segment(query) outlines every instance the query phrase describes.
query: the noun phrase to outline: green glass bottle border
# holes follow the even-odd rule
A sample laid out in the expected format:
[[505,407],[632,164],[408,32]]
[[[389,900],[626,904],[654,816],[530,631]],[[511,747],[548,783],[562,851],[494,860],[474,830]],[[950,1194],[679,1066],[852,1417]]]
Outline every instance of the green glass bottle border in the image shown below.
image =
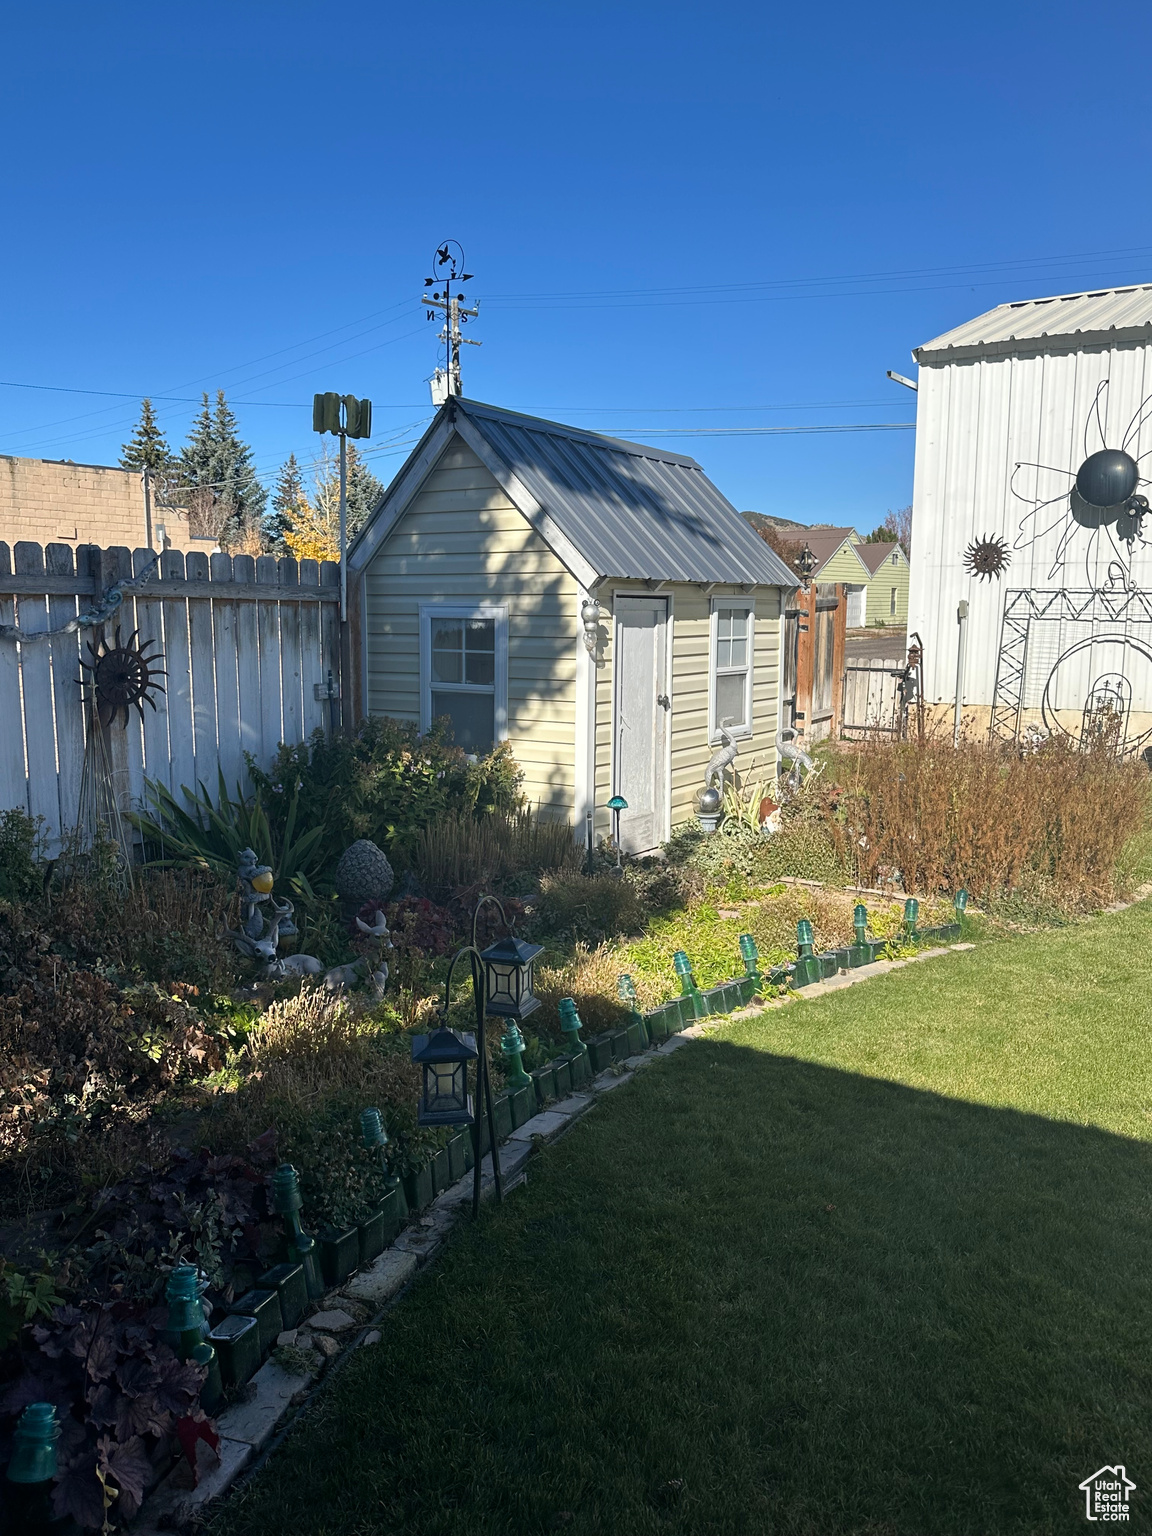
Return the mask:
[[[618,994],[631,1005],[624,1027],[582,1040],[574,1000],[560,1002],[567,1045],[579,1047],[528,1074],[494,1099],[498,1139],[502,1142],[553,1099],[562,1098],[588,1084],[594,1074],[660,1043],[701,1019],[729,1014],[748,1006],[765,986],[789,985],[796,990],[881,958],[890,940],[866,938],[858,924],[856,944],[812,954],[811,928],[803,920],[798,926],[798,959],[760,973],[756,946],[750,935],[740,935],[740,951],[746,974],[705,990],[697,986],[691,961],[684,951],[677,951],[674,964],[682,995],[642,1014],[630,976],[620,977]],[[339,1284],[360,1265],[373,1261],[397,1236],[409,1211],[418,1211],[474,1165],[471,1133],[459,1130],[419,1168],[405,1173],[381,1200],[379,1211],[340,1233],[323,1232],[318,1245],[327,1283]],[[303,1320],[307,1290],[299,1265],[301,1245],[313,1243],[301,1233],[299,1183],[282,1167],[273,1182],[273,1202],[288,1228],[289,1261],[264,1275],[259,1283],[278,1292],[280,1308],[287,1327]],[[243,1333],[234,1339],[208,1335],[221,1353],[226,1381],[238,1384],[254,1371],[274,1338],[270,1318],[243,1318]],[[916,929],[916,908],[906,914],[904,939],[911,942],[950,942],[962,936],[960,923]],[[366,1111],[361,1121],[366,1146],[381,1140],[377,1114]],[[249,1297],[243,1297],[228,1318],[231,1331],[242,1325],[237,1314]],[[520,1051],[512,1041],[511,1065],[520,1066]],[[481,1125],[481,1146],[488,1152],[487,1124]],[[294,1287],[291,1309],[288,1304],[288,1286]]]

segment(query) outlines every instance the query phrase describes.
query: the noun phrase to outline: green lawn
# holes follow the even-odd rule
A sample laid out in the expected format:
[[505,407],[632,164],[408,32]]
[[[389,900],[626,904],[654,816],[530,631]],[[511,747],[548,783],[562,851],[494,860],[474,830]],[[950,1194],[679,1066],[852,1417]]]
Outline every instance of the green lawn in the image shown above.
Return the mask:
[[603,1533],[607,1536],[873,1532],[873,1536],[1079,1531],[1087,1527],[1078,1482],[1104,1463],[1123,1462],[1138,1485],[1129,1529],[1152,1530],[1152,1069],[1147,1044],[1152,968],[1152,903],[1089,925],[988,944],[715,1032],[638,1075],[532,1163],[528,1188],[454,1239],[445,1257],[385,1319],[383,1342],[356,1355],[261,1473],[217,1518],[219,1536],[282,1533]]

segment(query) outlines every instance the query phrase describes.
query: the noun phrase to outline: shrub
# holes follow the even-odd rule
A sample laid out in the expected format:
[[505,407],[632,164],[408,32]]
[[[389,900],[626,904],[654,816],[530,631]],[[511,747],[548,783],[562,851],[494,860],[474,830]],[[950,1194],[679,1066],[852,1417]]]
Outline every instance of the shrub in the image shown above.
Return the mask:
[[13,808],[0,813],[0,900],[12,903],[26,903],[39,893],[43,885],[43,867],[40,861],[43,849],[43,817],[32,818],[19,808]]
[[422,736],[414,724],[375,716],[361,722],[355,734],[326,738],[322,730],[298,747],[282,746],[272,767],[265,773],[249,758],[249,771],[275,826],[281,823],[294,796],[298,797],[300,825],[326,825],[328,850],[333,860],[356,838],[369,838],[385,850],[396,867],[407,868],[418,833],[445,815],[483,818],[493,814],[510,814],[520,807],[520,772],[506,743],[474,761],[453,744],[446,723],[439,720]]
[[645,907],[639,885],[634,879],[606,874],[585,877],[578,869],[570,868],[543,875],[540,884],[540,892],[534,907],[533,922],[538,931],[549,936],[595,944],[609,938],[641,932],[645,917]]
[[413,867],[427,895],[440,902],[482,886],[501,886],[518,879],[523,883],[532,882],[543,873],[577,866],[582,853],[575,843],[569,824],[539,819],[527,809],[507,814],[496,814],[482,820],[460,815],[441,817],[418,832],[413,845]]
[[255,1136],[269,1130],[275,1133],[278,1155],[300,1167],[308,1222],[339,1225],[355,1218],[379,1183],[379,1162],[359,1145],[358,1120],[360,1110],[371,1105],[381,1108],[393,1145],[393,1166],[420,1159],[437,1137],[416,1127],[415,1110],[419,1089],[419,1069],[410,1062],[410,1038],[370,1015],[361,1001],[305,986],[297,996],[272,1003],[248,1036],[243,1055],[244,1078],[233,1092],[219,1093],[202,1118],[201,1134],[215,1149],[239,1151]]
[[269,820],[259,790],[253,797],[230,796],[221,771],[215,805],[203,783],[195,793],[183,786],[186,810],[166,786],[158,781],[145,780],[145,794],[150,811],[131,816],[156,864],[192,867],[208,870],[222,880],[235,882],[241,850],[253,849],[259,861],[272,869],[283,896],[302,878],[306,884],[330,853],[323,819],[305,824],[298,815],[298,795],[290,794],[282,815]]
[[830,795],[825,821],[843,863],[857,868],[862,885],[900,881],[907,891],[949,892],[963,885],[984,902],[1041,880],[1064,906],[1085,908],[1110,900],[1116,893],[1118,867],[1126,841],[1144,825],[1148,804],[1148,775],[1143,763],[1117,761],[1103,751],[1084,751],[1054,740],[1035,754],[1005,746],[930,739],[923,742],[866,743],[837,749],[830,762],[841,787]]

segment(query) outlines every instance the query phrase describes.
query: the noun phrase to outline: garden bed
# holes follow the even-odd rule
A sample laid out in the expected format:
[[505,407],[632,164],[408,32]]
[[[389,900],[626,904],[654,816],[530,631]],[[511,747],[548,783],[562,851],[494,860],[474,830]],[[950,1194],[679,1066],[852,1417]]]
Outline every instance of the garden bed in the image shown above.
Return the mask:
[[[496,890],[519,933],[543,946],[522,1057],[532,1087],[502,1093],[509,1061],[496,1031],[488,1043],[502,1136],[603,1068],[692,1023],[916,944],[909,927],[942,931],[954,922],[949,880],[964,861],[924,862],[926,884],[910,923],[903,890],[887,895],[849,890],[893,869],[845,854],[866,801],[874,827],[887,826],[882,772],[857,766],[858,789],[826,788],[838,759],[787,805],[780,835],[769,839],[737,813],[715,838],[681,831],[662,858],[628,862],[620,876],[600,851],[589,868],[566,828],[538,823],[517,804],[515,766],[503,750],[473,764],[439,738],[376,721],[353,740],[285,753],[252,800],[201,791],[182,808],[158,791],[142,827],[157,867],[137,871],[129,887],[101,849],[49,865],[37,857],[36,829],[13,812],[0,821],[0,1222],[0,1429],[32,1400],[54,1401],[64,1423],[56,1506],[92,1529],[105,1519],[102,1487],[118,1488],[115,1518],[129,1517],[178,1439],[194,1463],[209,1373],[166,1328],[165,1290],[176,1265],[194,1265],[214,1322],[257,1315],[256,1334],[233,1320],[216,1341],[225,1404],[250,1365],[268,1354],[274,1289],[282,1323],[290,1303],[268,1274],[299,1259],[271,1190],[274,1168],[294,1164],[321,1283],[333,1287],[396,1235],[397,1227],[460,1175],[472,1153],[458,1135],[417,1125],[412,1037],[436,1018],[452,953],[472,936],[472,909],[481,890]],[[380,953],[365,933],[382,910],[392,936],[389,988],[381,1001],[367,984],[336,996],[315,981],[269,980],[261,963],[238,953],[237,855],[250,845],[274,874],[273,900],[292,902],[299,932],[284,945],[369,975]],[[1096,814],[1060,834],[1076,852],[1044,870],[1036,841],[1027,867],[1051,896],[1096,835],[1095,889],[1115,892],[1124,881],[1117,836],[1103,837]],[[395,885],[364,904],[339,896],[333,870],[348,838],[377,840],[394,866]],[[1133,779],[1104,772],[1099,782],[1127,817],[1140,802]],[[457,973],[447,1021],[472,1028],[471,982]],[[574,1001],[589,1056],[574,1050],[559,1004]],[[505,932],[495,907],[483,907],[477,935],[482,945]],[[360,1116],[380,1111],[383,1145],[365,1145]],[[978,859],[970,865],[993,905],[1004,893]],[[108,1333],[108,1369],[89,1370],[93,1338]],[[151,1384],[143,1398],[131,1385],[145,1370]]]

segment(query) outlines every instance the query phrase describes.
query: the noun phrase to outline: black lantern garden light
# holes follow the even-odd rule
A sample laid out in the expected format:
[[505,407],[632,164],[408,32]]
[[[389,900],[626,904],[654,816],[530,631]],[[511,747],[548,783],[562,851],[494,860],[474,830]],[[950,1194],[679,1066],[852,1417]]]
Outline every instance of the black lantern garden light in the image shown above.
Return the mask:
[[[479,1214],[481,1190],[482,1126],[486,1119],[497,1201],[503,1197],[493,1099],[485,1043],[485,1020],[490,1015],[507,1020],[506,1039],[518,1062],[511,1030],[540,1006],[532,991],[533,965],[542,948],[516,938],[502,905],[494,896],[481,896],[473,915],[472,942],[454,955],[446,978],[443,1017],[446,1022],[450,1007],[452,978],[456,967],[466,956],[472,975],[476,1030],[473,1036],[443,1026],[430,1035],[415,1037],[411,1059],[423,1068],[423,1089],[419,1116],[420,1124],[471,1126],[474,1156],[473,1217]],[[496,907],[508,935],[481,951],[477,944],[479,913],[489,903]],[[467,1063],[476,1061],[476,1093],[474,1106],[467,1092]]]
[[422,1091],[418,1114],[418,1124],[436,1126],[468,1126],[474,1123],[473,1101],[468,1091],[467,1070],[469,1062],[477,1059],[475,1035],[458,1031],[444,1026],[429,1035],[416,1035],[412,1049],[412,1061],[422,1067]]
[[818,562],[817,557],[806,542],[795,562],[804,586],[808,587],[815,572]]

